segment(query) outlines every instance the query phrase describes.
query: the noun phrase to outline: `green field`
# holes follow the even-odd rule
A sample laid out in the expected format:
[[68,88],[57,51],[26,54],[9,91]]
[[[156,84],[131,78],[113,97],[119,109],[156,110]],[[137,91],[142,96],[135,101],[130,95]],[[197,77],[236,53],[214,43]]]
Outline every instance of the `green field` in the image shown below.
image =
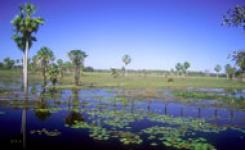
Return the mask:
[[[225,78],[221,78],[217,79],[216,77],[194,77],[190,76],[186,77],[182,77],[170,76],[166,77],[162,75],[152,73],[145,76],[139,73],[129,73],[126,77],[120,76],[116,78],[112,78],[111,73],[93,72],[84,72],[81,76],[80,83],[81,81],[81,86],[74,86],[74,80],[73,73],[66,73],[62,79],[60,79],[58,85],[55,87],[60,88],[71,88],[102,87],[108,87],[131,88],[161,88],[165,87],[174,88],[185,88],[189,87],[200,88],[233,88],[240,89],[245,88],[245,82],[234,80],[228,80]],[[21,71],[19,70],[5,71],[3,69],[0,73],[0,81],[7,81],[11,80],[11,82],[16,81],[21,81]],[[38,73],[29,73],[29,83],[38,82],[42,83],[42,76]],[[168,78],[173,78],[173,82],[168,82]]]

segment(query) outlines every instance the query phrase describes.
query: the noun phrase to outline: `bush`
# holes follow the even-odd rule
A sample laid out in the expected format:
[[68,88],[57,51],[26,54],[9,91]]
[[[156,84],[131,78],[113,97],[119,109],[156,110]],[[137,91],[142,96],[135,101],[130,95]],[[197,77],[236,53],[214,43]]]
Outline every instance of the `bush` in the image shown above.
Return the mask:
[[111,68],[111,76],[112,74],[113,78],[117,78],[119,76],[119,72],[114,68]]
[[168,78],[167,82],[173,82],[174,81],[173,78]]

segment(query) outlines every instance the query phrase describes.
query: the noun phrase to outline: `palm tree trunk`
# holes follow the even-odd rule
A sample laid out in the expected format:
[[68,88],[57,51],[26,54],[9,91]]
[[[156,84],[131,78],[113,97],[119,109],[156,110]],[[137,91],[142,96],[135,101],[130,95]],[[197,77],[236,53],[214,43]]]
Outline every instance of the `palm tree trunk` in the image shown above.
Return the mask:
[[28,93],[28,55],[29,47],[29,43],[30,42],[26,41],[26,45],[24,54],[23,59],[23,80],[24,88],[24,92],[27,97]]
[[64,75],[63,74],[63,69],[64,71],[63,67],[63,65],[60,69],[61,79],[62,79]]
[[125,69],[124,76],[127,76],[127,71],[126,66],[125,64]]
[[44,65],[43,69],[43,73],[44,83],[44,87],[45,87],[47,83],[46,78],[46,66]]
[[22,116],[21,127],[22,139],[22,143],[23,149],[26,149],[26,109],[25,107],[22,111]]

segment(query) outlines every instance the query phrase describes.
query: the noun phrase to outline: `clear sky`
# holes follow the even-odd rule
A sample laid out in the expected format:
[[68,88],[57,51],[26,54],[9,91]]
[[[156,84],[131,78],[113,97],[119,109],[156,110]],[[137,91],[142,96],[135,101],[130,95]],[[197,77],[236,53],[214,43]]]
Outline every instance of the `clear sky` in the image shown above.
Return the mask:
[[[245,0],[30,0],[37,6],[38,10],[36,15],[44,18],[46,22],[40,29],[36,35],[37,39],[30,51],[30,56],[32,56],[43,46],[47,46],[53,50],[57,58],[62,58],[68,61],[67,54],[68,51],[74,49],[83,49],[89,56],[86,58],[85,65],[100,69],[121,68],[122,64],[121,57],[125,54],[129,54],[132,58],[132,62],[127,68],[134,69],[169,69],[173,68],[177,62],[182,62],[187,61],[191,62],[191,70],[202,70],[209,69],[211,72],[216,64],[224,65],[231,62],[227,57],[234,50],[245,48],[245,33],[239,28],[227,27],[221,26],[222,17],[228,9],[234,7],[236,4],[245,5]],[[10,22],[18,12],[18,6],[27,0],[0,0],[0,62],[4,58],[8,56],[15,59],[20,59],[23,55],[11,38],[13,31]]]

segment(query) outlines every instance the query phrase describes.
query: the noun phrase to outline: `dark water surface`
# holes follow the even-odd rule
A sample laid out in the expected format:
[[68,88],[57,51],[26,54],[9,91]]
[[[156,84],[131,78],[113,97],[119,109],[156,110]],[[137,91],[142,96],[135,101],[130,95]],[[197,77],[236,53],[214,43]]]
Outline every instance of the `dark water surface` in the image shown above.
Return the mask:
[[[235,107],[223,104],[221,100],[212,100],[208,99],[196,100],[183,100],[173,96],[170,89],[160,89],[157,91],[158,95],[135,95],[136,91],[127,92],[122,89],[83,89],[81,90],[64,90],[51,93],[41,94],[32,94],[30,100],[24,101],[20,93],[17,92],[0,95],[0,146],[8,149],[12,148],[17,149],[48,149],[52,148],[59,149],[89,149],[128,150],[150,150],[154,149],[158,150],[169,149],[213,149],[228,150],[232,149],[241,150],[245,149],[245,110],[243,106],[239,107]],[[222,90],[211,90],[211,92],[217,92],[221,94],[227,92]],[[244,91],[234,95],[244,95]],[[36,89],[31,92],[36,93]]]

